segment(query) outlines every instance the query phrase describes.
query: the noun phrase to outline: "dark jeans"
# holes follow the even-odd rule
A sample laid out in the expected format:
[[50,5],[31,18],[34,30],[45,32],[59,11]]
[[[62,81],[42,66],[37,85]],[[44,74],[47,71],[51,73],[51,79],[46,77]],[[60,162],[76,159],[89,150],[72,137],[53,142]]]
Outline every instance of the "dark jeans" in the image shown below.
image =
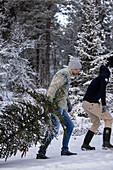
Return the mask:
[[[58,110],[60,111],[62,116],[63,116],[64,125],[65,127],[65,132],[67,133],[64,133],[63,138],[62,146],[62,150],[68,150],[68,145],[70,138],[71,135],[74,127],[74,125],[67,112],[65,111],[67,110],[61,109]],[[60,124],[58,120],[53,116],[52,118],[55,126],[56,128],[55,127],[55,131],[48,139],[48,131],[45,137],[43,143],[45,144],[41,146],[39,150],[39,153],[44,153],[45,155],[46,151],[46,150],[49,145],[54,137],[55,136],[57,135],[59,130]]]

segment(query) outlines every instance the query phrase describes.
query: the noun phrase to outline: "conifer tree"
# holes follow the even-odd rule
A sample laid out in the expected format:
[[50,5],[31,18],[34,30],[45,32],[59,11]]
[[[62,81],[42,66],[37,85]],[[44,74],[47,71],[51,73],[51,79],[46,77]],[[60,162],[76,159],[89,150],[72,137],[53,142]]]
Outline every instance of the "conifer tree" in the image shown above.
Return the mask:
[[[87,116],[83,109],[82,108],[82,102],[81,104],[84,95],[86,91],[88,86],[92,79],[96,77],[99,73],[99,71],[100,65],[104,64],[105,66],[107,63],[107,58],[109,58],[111,54],[109,52],[106,47],[105,43],[106,39],[102,37],[102,32],[101,34],[102,28],[102,24],[100,21],[99,9],[97,7],[97,1],[95,0],[85,0],[87,1],[81,0],[81,12],[83,16],[84,20],[84,22],[82,23],[80,31],[78,33],[78,37],[76,42],[75,49],[78,53],[78,57],[81,59],[82,65],[82,70],[79,76],[78,77],[79,87],[74,89],[70,89],[71,93],[70,99],[71,98],[73,104],[75,104],[75,106],[73,109],[72,114],[72,118],[76,117],[75,121],[77,118],[76,114],[82,116]],[[85,129],[83,128],[82,130],[82,128],[79,130],[84,131]],[[83,121],[84,123],[84,119],[82,119]]]
[[13,97],[14,99],[13,93],[17,87],[17,86],[21,85],[25,88],[31,87],[32,88],[36,88],[36,83],[35,78],[37,75],[35,71],[36,70],[33,70],[28,59],[26,58],[21,57],[21,52],[26,49],[30,47],[30,48],[34,48],[34,41],[30,40],[24,36],[24,31],[17,23],[14,27],[13,25],[14,29],[13,32],[10,33],[11,37],[10,44],[7,43],[7,41],[2,43],[0,52],[2,64],[0,67],[1,75],[4,75],[2,76],[1,77],[1,85],[0,83],[2,97],[5,100],[12,100]]
[[113,14],[113,1],[111,0],[102,0],[101,3],[98,8],[99,8],[100,21],[102,26],[101,29],[101,36],[102,34],[104,41],[105,39],[105,44],[107,48],[106,47],[107,52],[112,52],[113,50],[112,42],[113,40],[113,16],[112,18]]
[[82,8],[82,12],[84,16],[85,22],[82,24],[80,32],[78,32],[77,47],[75,46],[79,54],[83,64],[83,69],[87,75],[87,78],[88,80],[92,79],[92,72],[94,78],[96,73],[98,73],[98,69],[101,64],[105,64],[107,63],[106,58],[107,58],[105,54],[106,54],[106,47],[104,41],[105,40],[102,40],[100,36],[101,34],[101,26],[99,18],[99,12],[96,5],[96,0],[90,0],[92,1],[87,0],[82,2],[83,3]]
[[35,145],[35,147],[39,141],[40,144],[45,136],[45,134],[48,130],[48,135],[54,134],[55,130],[54,123],[51,118],[52,114],[58,117],[64,129],[63,122],[63,120],[61,115],[59,111],[58,110],[57,102],[54,101],[53,103],[49,102],[49,101],[48,97],[44,94],[33,90],[26,89],[19,87],[18,92],[19,93],[27,93],[28,96],[29,94],[29,100],[24,100],[12,103],[12,104],[7,105],[1,110],[0,117],[0,156],[1,158],[5,158],[6,161],[8,159],[7,158],[17,154],[17,151],[20,151],[22,153],[21,156],[25,156],[31,146]]

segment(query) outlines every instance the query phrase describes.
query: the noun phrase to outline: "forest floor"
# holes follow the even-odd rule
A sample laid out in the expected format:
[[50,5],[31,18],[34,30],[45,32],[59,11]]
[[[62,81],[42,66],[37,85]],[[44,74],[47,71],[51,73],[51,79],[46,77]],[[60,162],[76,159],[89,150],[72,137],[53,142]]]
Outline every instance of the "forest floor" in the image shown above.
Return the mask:
[[47,155],[49,158],[50,159],[42,160],[37,160],[36,158],[36,154],[39,146],[38,145],[35,147],[30,148],[26,156],[22,158],[20,153],[17,153],[17,155],[7,159],[7,161],[5,161],[2,159],[0,159],[0,169],[5,170],[107,170],[112,170],[113,168],[113,151],[109,150],[102,150],[102,135],[95,135],[91,143],[91,145],[96,147],[96,150],[94,151],[82,151],[80,147],[81,147],[84,137],[84,135],[75,137],[73,136],[72,136],[70,141],[69,146],[70,151],[78,153],[76,154],[78,155],[70,156],[61,156],[60,154],[62,139],[62,135],[58,135],[58,140],[56,139],[53,140],[47,151]]

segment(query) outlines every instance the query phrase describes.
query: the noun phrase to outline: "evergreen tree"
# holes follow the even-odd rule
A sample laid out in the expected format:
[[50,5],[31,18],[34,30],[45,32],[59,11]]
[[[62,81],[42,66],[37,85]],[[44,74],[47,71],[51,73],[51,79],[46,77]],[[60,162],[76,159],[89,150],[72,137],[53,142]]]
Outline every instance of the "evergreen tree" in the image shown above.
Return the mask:
[[[76,52],[74,46],[75,43],[77,38],[77,32],[81,24],[81,17],[79,14],[79,10],[80,6],[76,1],[70,0],[71,1],[66,1],[58,4],[57,6],[59,11],[55,14],[56,22],[54,20],[54,28],[51,39],[52,41],[52,48],[51,59],[54,67],[51,67],[51,70],[55,70],[56,71],[64,65],[67,65],[69,61],[69,55],[71,55],[76,56]],[[60,21],[60,17],[64,19],[62,19]],[[55,58],[55,62],[54,60]]]
[[29,63],[29,60],[26,58],[22,58],[21,55],[20,55],[24,48],[25,49],[34,47],[34,42],[24,37],[24,31],[19,25],[15,25],[14,31],[10,33],[11,37],[10,44],[7,43],[7,40],[6,42],[1,44],[1,48],[0,52],[2,64],[1,67],[1,73],[2,77],[1,81],[2,81],[0,85],[1,89],[1,93],[4,100],[8,100],[6,99],[12,100],[14,96],[12,92],[14,92],[18,85],[23,85],[25,89],[26,88],[30,87],[32,88],[36,88],[35,78],[36,76],[36,72],[34,72]]
[[8,159],[7,158],[17,154],[17,151],[19,151],[23,154],[21,156],[27,155],[26,154],[31,146],[35,145],[35,147],[39,141],[40,144],[43,140],[47,131],[48,131],[48,135],[54,134],[55,130],[54,123],[51,118],[51,115],[57,116],[64,129],[62,116],[58,110],[57,102],[54,101],[53,103],[49,102],[49,101],[48,97],[44,94],[33,90],[25,89],[20,87],[18,93],[28,93],[26,94],[30,96],[28,100],[23,100],[19,102],[15,102],[11,104],[7,105],[1,110],[0,119],[0,137],[1,135],[0,142],[0,156],[1,158],[5,158],[6,161]]
[[[71,93],[71,95],[70,97],[72,101],[72,103],[75,107],[73,109],[72,113],[72,118],[76,120],[76,124],[77,122],[77,115],[81,116],[85,116],[87,117],[86,113],[83,111],[82,106],[82,100],[85,93],[89,84],[93,78],[98,75],[100,65],[104,64],[105,66],[107,63],[107,59],[110,57],[111,53],[107,50],[106,45],[105,43],[106,39],[102,39],[102,23],[100,22],[99,11],[97,7],[97,1],[95,0],[87,0],[85,1],[81,0],[81,12],[83,16],[84,20],[84,22],[82,23],[80,31],[78,33],[78,37],[77,39],[75,48],[78,52],[78,58],[79,56],[82,62],[82,70],[78,80],[79,84],[79,86],[78,88],[70,89]],[[81,125],[77,126],[80,128],[81,133],[85,130],[83,126],[83,128],[81,128]],[[82,117],[82,122],[83,124],[84,120]],[[111,100],[110,98],[106,100]],[[111,96],[110,94],[111,92],[108,94]],[[75,132],[76,134],[76,130],[75,128]]]
[[113,39],[113,16],[112,18],[113,14],[112,12],[113,10],[113,1],[111,0],[102,0],[101,3],[98,8],[99,8],[99,12],[101,25],[101,35],[103,38],[105,42],[107,52],[111,52],[113,49],[112,43]]
[[[82,109],[82,100],[88,85],[92,79],[96,76],[99,70],[99,65],[108,63],[105,61],[111,57],[113,48],[112,44],[113,36],[113,23],[112,12],[113,4],[112,0],[85,0],[87,1],[79,0],[76,1],[72,0],[34,0],[30,1],[22,0],[0,0],[0,21],[1,25],[0,30],[0,45],[1,49],[0,52],[0,62],[2,63],[0,67],[0,101],[8,98],[11,100],[15,99],[13,93],[18,85],[23,85],[25,88],[30,87],[36,89],[39,87],[44,87],[47,89],[51,79],[58,69],[59,70],[64,65],[68,65],[68,55],[76,56],[81,59],[82,65],[82,69],[81,73],[76,80],[79,86],[75,88],[70,88],[70,96],[73,106],[73,110],[71,113],[72,118],[75,122],[77,128],[78,125],[77,134],[80,129],[83,133],[84,129],[77,120],[77,115],[87,116]],[[110,79],[110,85],[108,86],[109,104],[112,103],[112,89],[112,79]],[[66,24],[62,24],[58,23],[57,16],[60,14],[66,18]],[[21,100],[22,96],[16,97]],[[80,120],[84,122],[83,116]],[[86,120],[88,124],[88,119]]]
[[[15,25],[19,25],[19,26],[23,31],[24,29],[24,37],[29,39],[35,41],[35,47],[33,48],[28,47],[30,48],[25,49],[21,52],[21,56],[25,57],[26,54],[28,59],[28,56],[32,66],[36,70],[38,74],[38,78],[37,83],[43,87],[48,88],[48,86],[55,72],[60,68],[62,68],[62,64],[63,65],[68,63],[68,54],[74,55],[75,53],[74,45],[76,38],[78,28],[80,24],[80,15],[78,16],[77,17],[76,10],[78,10],[78,6],[76,2],[63,0],[64,1],[58,0],[48,0],[50,1],[45,0],[41,1],[41,0],[26,1],[24,0],[16,1],[14,0],[10,1],[6,0],[3,4],[4,11],[3,9],[3,11],[6,18],[6,20],[4,20],[4,24],[10,23],[5,30],[5,33],[2,30],[2,34],[6,35],[7,33],[6,39],[9,43],[11,40],[11,32],[13,32],[15,28]],[[68,17],[68,21],[66,26],[62,26],[57,22],[56,15],[59,12],[63,15]],[[29,50],[31,54],[30,56],[29,54]],[[76,25],[71,25],[74,23]],[[73,20],[74,22],[70,21]]]
[[81,59],[83,64],[83,70],[86,72],[88,81],[89,80],[92,79],[92,73],[94,74],[93,76],[94,78],[96,73],[97,74],[99,66],[102,64],[106,64],[107,63],[106,58],[107,58],[105,54],[106,50],[106,47],[100,36],[101,32],[101,26],[99,18],[99,12],[96,5],[96,1],[94,0],[91,1],[87,0],[85,1],[83,1],[82,9],[82,13],[83,13],[85,19],[85,23],[83,24],[82,25],[80,32],[78,32],[77,48],[76,46],[76,48],[79,53]]

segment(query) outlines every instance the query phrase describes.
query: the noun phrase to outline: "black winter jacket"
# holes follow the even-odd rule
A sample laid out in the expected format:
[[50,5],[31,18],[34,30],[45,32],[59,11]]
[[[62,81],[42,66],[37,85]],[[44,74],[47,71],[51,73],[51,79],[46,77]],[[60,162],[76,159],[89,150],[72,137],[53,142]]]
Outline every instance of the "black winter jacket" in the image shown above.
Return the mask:
[[99,76],[92,80],[92,81],[89,86],[83,99],[83,100],[87,101],[91,103],[99,103],[99,99],[101,99],[102,105],[106,105],[106,85],[107,85],[109,81],[110,73],[109,69],[103,65],[100,68]]

